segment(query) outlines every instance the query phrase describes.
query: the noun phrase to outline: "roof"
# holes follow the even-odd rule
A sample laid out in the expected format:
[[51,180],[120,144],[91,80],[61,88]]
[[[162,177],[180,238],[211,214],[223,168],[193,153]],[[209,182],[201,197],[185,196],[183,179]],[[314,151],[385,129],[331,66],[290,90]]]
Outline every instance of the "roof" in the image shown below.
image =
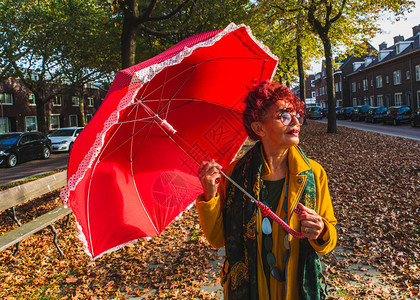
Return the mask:
[[420,35],[418,34],[404,40],[400,41],[391,46],[384,49],[380,50],[374,55],[370,55],[371,62],[367,65],[363,64],[358,69],[348,75],[356,74],[357,72],[373,68],[377,66],[410,54],[415,52],[420,51]]

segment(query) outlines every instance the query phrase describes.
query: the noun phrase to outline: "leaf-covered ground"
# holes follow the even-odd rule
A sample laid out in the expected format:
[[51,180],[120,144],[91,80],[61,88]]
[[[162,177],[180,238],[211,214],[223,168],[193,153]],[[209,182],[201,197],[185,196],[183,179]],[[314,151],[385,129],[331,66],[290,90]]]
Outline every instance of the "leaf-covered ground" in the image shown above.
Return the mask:
[[[341,127],[338,134],[326,134],[326,125],[309,121],[309,126],[302,126],[301,145],[307,155],[321,163],[327,171],[330,190],[338,223],[339,240],[337,249],[324,258],[331,299],[415,299],[419,298],[420,267],[420,142]],[[22,242],[18,254],[13,256],[13,247],[0,253],[0,299],[124,299],[138,297],[149,299],[216,299],[221,294],[210,291],[212,287],[218,287],[219,280],[218,271],[221,267],[218,252],[210,247],[202,236],[195,207],[168,227],[161,236],[130,245],[93,262],[89,260],[75,236],[74,221],[72,217],[66,228],[64,219],[57,222],[56,227],[59,234],[59,243],[65,254],[61,259],[51,241],[51,234],[48,228]],[[57,191],[46,196],[17,207],[18,217],[23,223],[61,204]],[[0,216],[0,234],[4,233],[15,227],[4,212]]]

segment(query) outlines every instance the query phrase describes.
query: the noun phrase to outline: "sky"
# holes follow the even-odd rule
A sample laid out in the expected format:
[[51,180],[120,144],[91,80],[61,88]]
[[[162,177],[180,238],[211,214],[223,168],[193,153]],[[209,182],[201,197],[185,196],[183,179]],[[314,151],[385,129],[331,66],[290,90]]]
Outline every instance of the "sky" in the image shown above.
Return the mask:
[[[369,41],[375,49],[379,49],[379,43],[386,42],[388,47],[393,45],[393,37],[395,36],[402,35],[406,39],[412,36],[412,27],[420,24],[420,0],[415,0],[415,6],[410,13],[406,14],[400,21],[395,22],[391,22],[388,18],[384,17],[381,23],[379,23],[381,28],[383,32],[379,34],[374,38]],[[320,62],[317,62],[312,65],[312,72],[316,73],[321,71],[321,66]]]

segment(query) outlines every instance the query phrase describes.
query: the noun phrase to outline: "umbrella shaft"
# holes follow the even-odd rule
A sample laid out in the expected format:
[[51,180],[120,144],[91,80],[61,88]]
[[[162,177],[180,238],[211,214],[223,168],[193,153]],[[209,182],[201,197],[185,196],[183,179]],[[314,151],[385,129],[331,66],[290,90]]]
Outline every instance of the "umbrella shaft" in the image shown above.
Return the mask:
[[226,174],[221,170],[220,169],[220,173],[235,186],[247,196],[249,197],[252,202],[257,203],[259,202],[250,194],[238,184]]

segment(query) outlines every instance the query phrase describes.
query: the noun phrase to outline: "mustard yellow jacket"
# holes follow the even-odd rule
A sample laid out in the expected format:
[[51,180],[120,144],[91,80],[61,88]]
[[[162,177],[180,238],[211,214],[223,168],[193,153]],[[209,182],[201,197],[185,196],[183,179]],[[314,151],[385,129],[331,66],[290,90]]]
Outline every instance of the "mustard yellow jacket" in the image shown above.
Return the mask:
[[[295,146],[289,149],[288,158],[289,167],[288,172],[288,217],[291,228],[300,232],[300,222],[297,217],[292,211],[297,204],[306,182],[306,176],[299,174],[312,168],[314,175],[316,186],[317,212],[323,219],[327,230],[323,237],[324,243],[320,244],[315,240],[309,241],[317,253],[324,255],[333,250],[337,242],[336,223],[328,187],[326,172],[318,162],[311,160],[309,165]],[[206,202],[203,195],[199,196],[196,203],[202,229],[209,243],[216,248],[224,247],[224,240],[223,217],[222,213],[225,197],[226,179],[222,177],[217,195]],[[299,255],[299,239],[290,236],[290,256],[286,272],[286,283],[277,281],[271,277],[270,286],[271,300],[284,299],[293,300],[299,299],[297,281],[297,275]],[[276,257],[277,264],[283,271],[284,265],[282,257],[286,250],[283,244],[283,240],[286,233],[277,223],[273,221],[273,252]],[[270,300],[265,277],[261,255],[257,258],[258,278],[259,300]],[[258,253],[261,253],[262,245],[261,214],[259,209],[256,222],[258,235],[257,239]],[[286,212],[282,212],[285,196],[283,190],[276,214],[284,218]],[[236,160],[226,168],[225,173],[230,177],[237,162]],[[262,171],[262,176],[270,174],[271,171],[266,161]],[[225,299],[230,299],[229,287],[225,285],[224,290]],[[226,261],[224,268],[227,273],[230,263]]]

